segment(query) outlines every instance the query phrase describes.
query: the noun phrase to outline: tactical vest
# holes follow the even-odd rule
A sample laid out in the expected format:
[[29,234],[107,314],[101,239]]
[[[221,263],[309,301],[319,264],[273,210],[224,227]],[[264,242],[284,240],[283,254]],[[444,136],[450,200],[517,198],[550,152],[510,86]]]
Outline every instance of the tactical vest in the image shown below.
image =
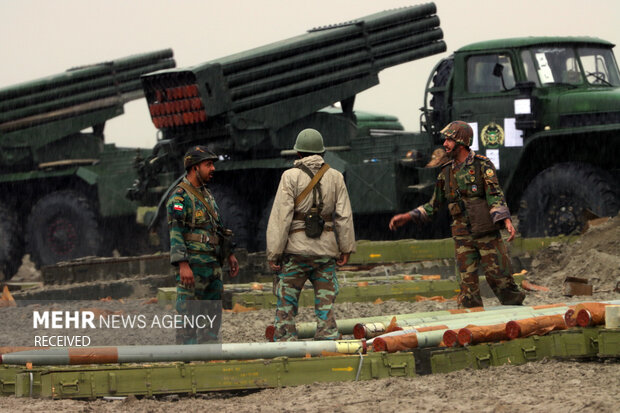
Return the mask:
[[474,237],[482,236],[488,234],[498,231],[500,227],[498,224],[493,223],[488,204],[486,200],[484,186],[484,178],[482,177],[481,164],[482,160],[476,155],[473,162],[474,170],[472,185],[476,185],[477,191],[469,191],[465,194],[461,193],[455,176],[450,169],[452,164],[446,165],[443,169],[445,179],[444,188],[450,214],[455,218],[463,213],[467,215],[468,229]]
[[[184,239],[188,241],[206,242],[215,245],[219,245],[219,238],[217,234],[218,227],[217,220],[217,212],[208,204],[197,198],[196,194],[187,186],[182,182],[176,186],[177,188],[181,188],[185,191],[192,203],[192,208],[191,221],[184,221],[184,225],[190,228],[190,230],[201,229],[208,232],[206,238],[199,234],[185,234]],[[207,211],[208,221],[203,224],[196,224],[196,202],[197,200],[204,205]],[[199,190],[195,189],[193,190],[197,191]]]
[[474,179],[473,183],[479,190],[474,193],[461,194],[460,190],[456,181],[456,174],[451,172],[451,167],[452,163],[448,163],[442,170],[445,178],[444,185],[444,193],[446,194],[446,198],[449,203],[453,203],[468,197],[474,197],[481,198],[485,196],[484,185],[484,180],[482,176],[481,165],[481,159],[476,155],[473,162],[474,168]]

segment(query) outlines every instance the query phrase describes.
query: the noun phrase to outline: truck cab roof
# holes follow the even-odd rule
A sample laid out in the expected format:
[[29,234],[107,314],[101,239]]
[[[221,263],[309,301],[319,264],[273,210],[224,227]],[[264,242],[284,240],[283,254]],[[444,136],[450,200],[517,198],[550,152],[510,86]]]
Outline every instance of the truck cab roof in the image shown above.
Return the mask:
[[464,52],[480,51],[485,50],[503,48],[516,48],[547,44],[589,44],[593,45],[606,46],[611,48],[615,46],[613,43],[599,38],[582,36],[583,37],[556,37],[546,36],[544,37],[525,37],[498,39],[473,43],[463,47],[457,50],[457,53]]

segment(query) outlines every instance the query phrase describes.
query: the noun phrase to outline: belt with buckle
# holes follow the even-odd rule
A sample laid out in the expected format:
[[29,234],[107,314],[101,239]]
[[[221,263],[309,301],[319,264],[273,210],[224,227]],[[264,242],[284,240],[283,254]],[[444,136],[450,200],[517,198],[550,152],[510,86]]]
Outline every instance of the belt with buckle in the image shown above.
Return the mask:
[[191,233],[187,233],[183,235],[185,241],[199,242],[204,243],[208,243],[214,245],[218,245],[219,243],[219,237],[216,235],[201,234]]

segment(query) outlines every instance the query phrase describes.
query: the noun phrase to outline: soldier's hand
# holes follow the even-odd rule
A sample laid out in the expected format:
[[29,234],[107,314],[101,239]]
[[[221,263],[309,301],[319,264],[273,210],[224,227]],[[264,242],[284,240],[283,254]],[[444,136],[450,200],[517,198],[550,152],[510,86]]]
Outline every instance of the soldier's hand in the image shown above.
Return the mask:
[[412,220],[412,216],[408,213],[404,213],[402,214],[398,214],[392,217],[389,224],[389,229],[393,231],[397,229],[398,227],[402,226],[408,222]]
[[341,257],[336,261],[336,263],[338,266],[342,266],[346,264],[348,262],[350,255],[350,253],[343,253],[339,256]]
[[272,260],[270,260],[269,259],[268,264],[271,270],[275,272],[279,272],[281,269],[281,265],[279,265],[276,261]]
[[506,229],[510,235],[508,239],[507,238],[507,242],[511,242],[515,237],[516,235],[516,231],[514,227],[510,218],[506,218],[504,221],[504,222]]
[[184,261],[179,263],[180,277],[180,281],[182,285],[189,289],[194,288],[195,282],[193,272],[188,262]]
[[230,268],[229,273],[230,277],[233,278],[237,276],[239,272],[239,266],[238,261],[234,255],[235,254],[231,254],[228,258],[229,268]]

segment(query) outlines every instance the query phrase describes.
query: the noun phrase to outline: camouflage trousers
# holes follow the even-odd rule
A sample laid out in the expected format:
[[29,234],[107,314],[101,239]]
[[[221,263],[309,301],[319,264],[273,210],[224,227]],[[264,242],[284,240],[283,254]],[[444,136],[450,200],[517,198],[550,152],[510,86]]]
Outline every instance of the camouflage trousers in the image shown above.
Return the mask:
[[315,297],[314,302],[317,321],[317,327],[314,340],[336,340],[339,336],[333,312],[333,305],[339,291],[334,258],[296,255],[289,255],[284,257],[282,271],[279,275],[275,287],[275,292],[277,299],[277,306],[275,318],[275,341],[289,341],[298,339],[295,323],[295,317],[298,313],[299,297],[307,279],[313,284]]
[[[195,283],[194,288],[187,288],[180,283],[180,275],[176,273],[176,308],[177,314],[195,318],[200,315],[207,315],[215,318],[212,328],[199,328],[194,325],[175,329],[177,344],[198,344],[218,342],[222,316],[221,311],[222,307],[221,303],[223,288],[221,267],[216,263],[208,263],[210,264],[192,265]],[[200,325],[205,325],[204,320]]]
[[505,244],[498,233],[477,238],[470,236],[454,236],[457,268],[460,274],[460,292],[457,300],[460,308],[483,307],[479,284],[478,268],[481,267],[489,285],[499,300],[504,305],[521,305],[526,295],[514,282],[511,263]]

